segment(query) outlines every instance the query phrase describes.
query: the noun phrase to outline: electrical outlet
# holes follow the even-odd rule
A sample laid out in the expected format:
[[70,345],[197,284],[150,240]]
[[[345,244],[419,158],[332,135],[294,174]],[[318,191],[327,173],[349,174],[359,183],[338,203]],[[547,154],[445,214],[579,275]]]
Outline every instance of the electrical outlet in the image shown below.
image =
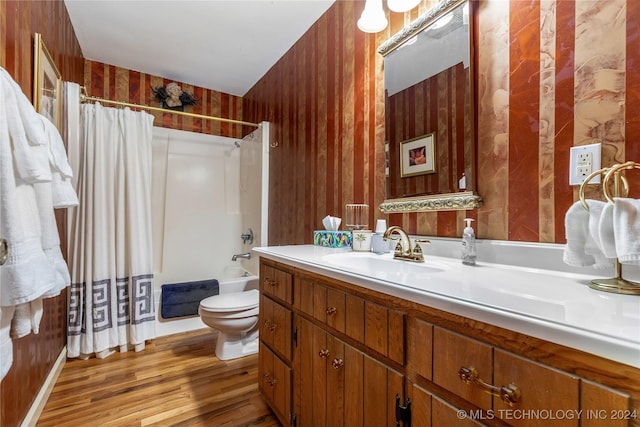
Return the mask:
[[[571,147],[570,152],[569,179],[570,185],[579,185],[591,174],[601,168],[601,143]],[[590,184],[600,183],[600,174],[590,180]]]

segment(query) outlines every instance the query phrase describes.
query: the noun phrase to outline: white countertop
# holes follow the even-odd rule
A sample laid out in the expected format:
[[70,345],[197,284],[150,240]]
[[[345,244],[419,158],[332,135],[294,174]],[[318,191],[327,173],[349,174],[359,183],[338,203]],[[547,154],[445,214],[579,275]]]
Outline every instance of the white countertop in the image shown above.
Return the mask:
[[425,264],[416,264],[405,261],[393,260],[392,254],[355,253],[348,248],[335,249],[311,245],[293,245],[252,248],[260,256],[341,280],[438,309],[580,350],[635,367],[640,369],[640,296],[621,295],[593,290],[588,285],[593,276],[522,267],[514,267],[480,262],[475,266],[466,266],[456,259],[425,255]]

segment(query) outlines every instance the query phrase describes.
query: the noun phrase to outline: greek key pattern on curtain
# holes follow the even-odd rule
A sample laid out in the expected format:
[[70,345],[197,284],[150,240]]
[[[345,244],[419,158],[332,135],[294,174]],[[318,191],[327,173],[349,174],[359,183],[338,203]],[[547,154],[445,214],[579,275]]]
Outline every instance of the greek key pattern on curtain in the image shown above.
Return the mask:
[[[116,279],[116,287],[117,325],[121,326],[129,324],[140,324],[144,322],[152,322],[156,319],[153,304],[152,274],[131,277],[134,299],[134,304],[130,305],[129,286],[129,278]],[[112,321],[113,317],[111,312],[112,302],[112,293],[108,291],[111,281],[107,279],[93,282],[92,290],[93,298],[93,311],[90,316],[93,320],[93,331],[96,332],[108,329],[113,327]],[[68,322],[68,335],[79,335],[86,332],[83,320],[88,318],[85,309],[87,305],[83,304],[86,287],[84,283],[72,283],[69,291]],[[130,317],[130,309],[133,309],[133,315]]]

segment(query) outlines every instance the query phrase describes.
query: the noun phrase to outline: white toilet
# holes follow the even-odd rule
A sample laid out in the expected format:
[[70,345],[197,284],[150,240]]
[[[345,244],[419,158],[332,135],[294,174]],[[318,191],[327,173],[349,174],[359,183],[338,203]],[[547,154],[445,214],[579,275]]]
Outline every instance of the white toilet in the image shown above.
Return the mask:
[[220,294],[203,299],[200,303],[198,313],[205,324],[219,332],[215,352],[216,356],[223,361],[258,353],[258,332],[259,292],[256,288],[246,291]]

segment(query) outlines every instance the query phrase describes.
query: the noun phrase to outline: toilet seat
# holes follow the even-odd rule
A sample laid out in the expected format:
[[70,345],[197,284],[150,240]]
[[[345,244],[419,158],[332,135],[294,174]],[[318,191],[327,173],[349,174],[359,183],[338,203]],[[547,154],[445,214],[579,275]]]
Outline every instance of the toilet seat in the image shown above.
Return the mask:
[[200,308],[207,311],[220,312],[229,312],[247,310],[257,308],[259,304],[259,291],[253,288],[252,290],[234,293],[228,293],[216,295],[203,299],[200,303]]

